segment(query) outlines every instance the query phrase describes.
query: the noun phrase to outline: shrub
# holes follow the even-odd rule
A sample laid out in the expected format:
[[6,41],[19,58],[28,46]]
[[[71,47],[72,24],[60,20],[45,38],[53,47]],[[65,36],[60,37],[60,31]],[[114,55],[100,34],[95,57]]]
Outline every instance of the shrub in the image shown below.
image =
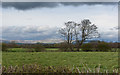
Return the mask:
[[111,48],[109,44],[104,42],[100,42],[97,46],[97,51],[104,51],[104,52],[112,50],[111,49]]
[[67,51],[72,51],[73,49],[73,45],[71,44],[69,45],[65,42],[64,42],[60,44],[59,50],[62,51],[69,52]]
[[36,52],[35,49],[29,49],[29,48],[25,51],[28,52]]
[[113,48],[112,47],[111,52],[118,52],[120,49],[118,48]]
[[84,51],[92,51],[93,48],[92,44],[88,43],[81,45],[81,49]]
[[63,42],[65,43],[61,43],[59,49],[61,51],[68,51],[69,47],[67,43]]
[[4,43],[2,43],[2,51],[7,51],[7,45]]
[[36,52],[40,52],[45,50],[44,46],[40,44],[36,44],[35,46],[34,44],[34,48]]

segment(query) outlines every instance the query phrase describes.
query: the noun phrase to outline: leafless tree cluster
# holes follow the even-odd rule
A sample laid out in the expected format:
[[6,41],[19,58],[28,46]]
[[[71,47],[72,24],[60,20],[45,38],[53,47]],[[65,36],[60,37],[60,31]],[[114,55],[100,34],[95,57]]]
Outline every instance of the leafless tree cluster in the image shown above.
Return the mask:
[[77,42],[76,43],[77,50],[79,51],[80,46],[83,44],[86,39],[97,38],[99,37],[99,32],[98,34],[97,26],[96,25],[91,23],[89,19],[85,19],[80,22],[82,23],[77,23],[73,21],[69,21],[65,23],[65,27],[60,29],[59,31],[63,38],[64,37],[66,41],[66,43],[67,43],[69,48],[72,50],[73,50],[72,46],[71,46],[73,41]]

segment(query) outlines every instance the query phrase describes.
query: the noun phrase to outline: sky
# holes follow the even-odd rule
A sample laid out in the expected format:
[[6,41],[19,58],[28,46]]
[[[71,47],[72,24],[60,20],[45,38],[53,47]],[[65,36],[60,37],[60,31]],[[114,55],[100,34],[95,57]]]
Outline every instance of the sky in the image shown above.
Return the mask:
[[98,27],[98,31],[99,31],[101,38],[100,36],[99,40],[114,41],[118,41],[118,29],[117,31],[118,23],[118,7],[117,3],[109,2],[17,2],[3,2],[2,5],[2,14],[1,13],[2,17],[2,39],[11,40],[37,40],[56,39],[62,39],[59,33],[58,32],[59,29],[64,26],[64,23],[70,21],[74,21],[78,23],[79,23],[84,19],[88,19],[94,24]]

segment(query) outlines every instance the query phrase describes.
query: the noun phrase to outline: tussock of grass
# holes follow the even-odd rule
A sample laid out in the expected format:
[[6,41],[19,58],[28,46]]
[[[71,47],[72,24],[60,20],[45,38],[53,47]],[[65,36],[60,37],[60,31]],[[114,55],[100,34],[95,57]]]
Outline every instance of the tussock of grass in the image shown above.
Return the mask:
[[[11,66],[7,67],[3,66],[2,69],[2,73],[47,73],[45,74],[50,73],[70,73],[68,74],[77,73],[81,74],[84,73],[109,73],[109,70],[106,69],[102,70],[101,69],[99,64],[98,67],[93,68],[95,69],[91,69],[83,64],[84,65],[81,69],[78,67],[74,67],[74,66],[71,68],[67,66],[61,66],[57,67],[51,66],[44,66],[44,67],[40,65],[35,64],[31,64],[29,65],[22,65],[21,67],[17,66]],[[110,73],[118,73],[118,69],[113,69],[113,72]]]

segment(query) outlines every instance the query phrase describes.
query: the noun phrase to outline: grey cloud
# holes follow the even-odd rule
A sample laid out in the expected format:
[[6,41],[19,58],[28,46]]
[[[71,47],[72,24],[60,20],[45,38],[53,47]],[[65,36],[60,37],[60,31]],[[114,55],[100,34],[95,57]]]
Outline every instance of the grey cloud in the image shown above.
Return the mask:
[[115,30],[108,30],[110,31],[102,32],[100,34],[101,37],[100,38],[101,40],[112,41],[118,41],[118,32],[117,34]]
[[26,10],[36,8],[44,8],[42,7],[47,8],[52,8],[56,7],[60,5],[69,6],[71,5],[72,6],[87,5],[99,5],[97,4],[102,5],[115,5],[118,3],[116,2],[3,2],[2,5],[3,8],[6,8],[13,7],[19,10]]
[[81,5],[116,5],[118,3],[116,2],[63,2],[62,4],[67,6],[68,5],[78,6]]
[[62,1],[56,0],[49,0],[51,1],[47,0],[42,1],[44,0],[2,0],[2,2],[67,2],[65,1],[70,2],[118,2],[120,0],[60,0]]
[[110,28],[110,30],[120,30],[120,27],[119,26],[115,26],[117,27]]
[[43,7],[47,7],[52,8],[58,6],[58,3],[54,2],[55,3],[51,2],[53,3],[49,2],[51,3],[43,2],[3,2],[2,5],[3,8],[9,7],[13,7],[17,9],[22,10],[30,9],[38,7],[40,8]]
[[19,27],[15,26],[9,26],[7,27],[3,27],[2,36],[3,39],[12,40],[43,40],[53,38],[55,38],[59,36],[56,32],[58,31],[57,28],[53,27],[52,28],[50,27],[44,27],[34,26],[36,27],[31,26],[27,27],[29,26],[23,26]]

